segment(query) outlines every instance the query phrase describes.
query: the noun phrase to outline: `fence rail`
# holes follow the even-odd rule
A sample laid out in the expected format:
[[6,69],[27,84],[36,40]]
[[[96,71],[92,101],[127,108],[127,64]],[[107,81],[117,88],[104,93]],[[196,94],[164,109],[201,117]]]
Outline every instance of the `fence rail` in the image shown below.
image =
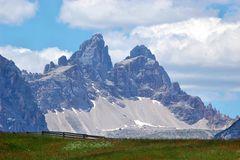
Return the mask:
[[48,131],[42,131],[41,134],[44,135],[54,136],[66,138],[81,139],[105,139],[105,137],[101,136],[97,136],[93,135],[81,134],[68,132],[64,132]]

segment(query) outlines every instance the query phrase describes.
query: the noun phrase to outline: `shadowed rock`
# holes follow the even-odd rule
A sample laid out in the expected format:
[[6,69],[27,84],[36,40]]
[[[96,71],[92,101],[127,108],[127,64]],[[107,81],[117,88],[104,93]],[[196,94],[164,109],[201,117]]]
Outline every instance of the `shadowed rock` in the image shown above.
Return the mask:
[[227,129],[219,133],[214,137],[217,139],[240,139],[240,119],[237,121],[231,126]]
[[21,74],[21,72],[15,65],[13,61],[10,61],[0,55],[0,131],[15,132],[38,131],[47,130],[46,123],[43,115],[38,108],[34,98],[32,94],[32,91],[28,83],[24,81],[24,79]]
[[67,63],[67,59],[66,56],[61,56],[58,60],[58,65],[61,66],[66,66],[68,62]]

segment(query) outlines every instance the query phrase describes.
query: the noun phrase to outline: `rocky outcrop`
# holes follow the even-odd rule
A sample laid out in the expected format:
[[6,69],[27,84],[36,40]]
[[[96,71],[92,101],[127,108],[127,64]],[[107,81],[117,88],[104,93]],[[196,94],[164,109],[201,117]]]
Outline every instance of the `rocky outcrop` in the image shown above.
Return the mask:
[[22,77],[26,80],[24,81],[28,81],[27,82],[36,80],[42,77],[44,75],[40,73],[32,73],[25,70],[22,70]]
[[58,60],[58,65],[61,66],[66,66],[68,62],[67,63],[67,59],[66,56],[61,56]]
[[240,139],[240,119],[234,123],[232,123],[234,124],[225,130],[217,134],[216,134],[215,138],[218,139]]
[[130,56],[129,56],[125,59],[128,59],[140,56],[145,56],[143,57],[149,58],[155,60],[157,59],[155,57],[147,47],[143,45],[137,45],[137,46],[133,48],[130,52]]
[[30,82],[32,88],[35,92],[35,97],[37,101],[39,107],[45,114],[49,110],[62,110],[65,108],[75,108],[80,109],[87,110],[91,109],[92,105],[93,105],[90,99],[92,93],[85,80],[80,67],[76,65],[70,65],[68,66],[60,66],[53,71],[51,71],[46,74],[41,78],[37,80]]
[[56,64],[55,66],[54,62],[51,61],[50,64],[46,64],[44,70],[44,74],[45,74],[55,69],[56,68]]
[[28,84],[21,75],[21,71],[15,66],[14,62],[8,60],[0,55],[0,131],[15,132],[38,131],[47,130],[46,123],[43,115],[38,108],[33,97],[31,89]]
[[169,87],[171,86],[171,82],[169,77],[165,70],[159,64],[155,59],[155,57],[146,47],[142,45],[143,46],[138,46],[133,49],[130,53],[130,56],[128,57],[124,60],[118,63],[116,63],[111,73],[111,80],[114,82],[115,86],[122,96],[129,97],[139,96],[146,97],[152,97],[154,94],[156,90],[160,90],[165,87]]
[[80,109],[87,110],[91,109],[92,105],[93,105],[90,100],[91,95],[90,91],[88,92],[89,88],[86,86],[86,82],[83,77],[81,70],[78,66],[75,65],[71,66],[65,66],[59,67],[53,71],[50,72],[39,79],[30,83],[32,88],[35,92],[35,97],[37,100],[39,108],[45,113],[49,110],[62,110],[65,108],[75,108]]
[[71,65],[81,65],[84,70],[86,74],[89,73],[89,76],[93,79],[100,81],[106,79],[109,71],[112,69],[112,64],[111,59],[108,53],[108,46],[105,46],[105,43],[101,34],[96,34],[92,36],[92,38],[86,41],[80,46],[79,50],[72,55],[68,61]]

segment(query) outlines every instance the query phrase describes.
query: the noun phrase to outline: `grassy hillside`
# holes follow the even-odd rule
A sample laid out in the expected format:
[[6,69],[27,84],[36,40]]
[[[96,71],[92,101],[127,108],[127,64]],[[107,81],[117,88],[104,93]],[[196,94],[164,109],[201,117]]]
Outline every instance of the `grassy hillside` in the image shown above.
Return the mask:
[[20,134],[0,134],[0,160],[15,159],[34,159],[39,160],[48,159],[46,160],[70,159],[74,160],[77,159],[104,160],[108,159],[115,160],[160,160],[158,159],[165,160],[240,160],[240,141],[233,141],[191,140],[79,140],[56,138],[38,135]]

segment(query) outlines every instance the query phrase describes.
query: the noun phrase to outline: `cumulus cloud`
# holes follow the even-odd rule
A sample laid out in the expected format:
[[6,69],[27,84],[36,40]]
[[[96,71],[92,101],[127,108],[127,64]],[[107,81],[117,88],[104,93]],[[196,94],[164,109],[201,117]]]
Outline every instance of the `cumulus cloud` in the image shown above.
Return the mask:
[[155,53],[161,63],[165,64],[186,65],[212,66],[216,67],[217,66],[240,67],[240,47],[239,43],[240,39],[239,35],[240,33],[240,23],[226,23],[217,18],[203,18],[201,19],[192,19],[185,21],[160,25],[156,25],[147,27],[136,27],[129,33],[125,34],[122,32],[115,32],[105,33],[106,40],[113,53],[118,52],[121,47],[122,51],[122,56],[117,58],[121,59],[127,55],[129,50],[135,45],[140,44],[145,44]]
[[5,47],[0,47],[0,54],[5,57],[9,59],[14,61],[17,66],[21,69],[27,70],[27,71],[35,73],[35,72],[40,73],[42,73],[45,65],[51,61],[55,62],[56,63],[59,57],[63,55],[70,57],[71,53],[68,51],[64,50],[60,50],[60,49],[55,47],[53,48],[47,48],[40,51],[35,51],[25,48],[21,48],[10,46],[3,46]]
[[217,11],[210,8],[206,10],[208,3],[189,0],[182,1],[174,0],[114,0],[63,0],[63,2],[59,18],[62,22],[66,23],[73,27],[90,28],[98,28],[125,27],[141,25],[149,25],[161,23],[172,22],[184,20],[194,17],[198,17],[209,16],[217,15]]
[[1,5],[0,14],[0,24],[20,24],[27,19],[28,19],[34,16],[37,10],[37,6],[38,6],[36,1],[24,0],[0,0],[0,7]]
[[239,46],[240,38],[240,22],[226,22],[218,18],[200,18],[196,19],[192,19],[180,22],[141,27],[136,27],[127,33],[121,32],[106,32],[105,35],[106,43],[109,44],[110,53],[114,61],[116,62],[126,57],[134,46],[140,44],[144,44],[151,49],[151,51],[155,54],[161,65],[164,66],[174,81],[179,81],[182,85],[184,89],[194,94],[198,92],[200,93],[209,92],[209,93],[230,92],[240,86],[240,70],[239,72],[240,64],[240,44]]

